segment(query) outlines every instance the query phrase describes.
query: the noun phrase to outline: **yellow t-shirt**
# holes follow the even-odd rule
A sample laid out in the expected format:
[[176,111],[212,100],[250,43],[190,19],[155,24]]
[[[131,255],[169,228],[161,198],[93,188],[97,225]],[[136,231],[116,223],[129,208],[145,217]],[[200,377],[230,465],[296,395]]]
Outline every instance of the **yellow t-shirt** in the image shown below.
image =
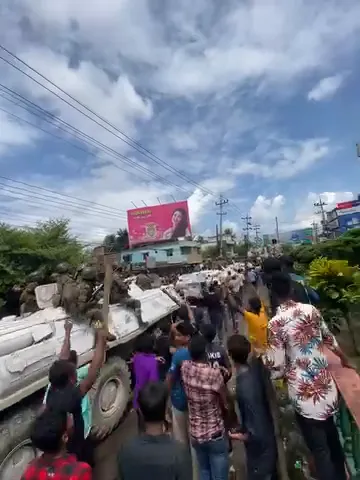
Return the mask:
[[244,318],[247,323],[248,327],[248,334],[249,340],[253,347],[260,349],[265,349],[267,346],[267,333],[268,317],[265,310],[263,303],[259,315],[249,311],[244,311]]

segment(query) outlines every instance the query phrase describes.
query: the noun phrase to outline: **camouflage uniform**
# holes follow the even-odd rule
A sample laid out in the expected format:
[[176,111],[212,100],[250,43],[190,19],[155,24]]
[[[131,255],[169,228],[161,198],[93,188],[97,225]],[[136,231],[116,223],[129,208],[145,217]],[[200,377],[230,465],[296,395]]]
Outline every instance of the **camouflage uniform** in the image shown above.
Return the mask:
[[140,328],[145,325],[142,319],[141,308],[141,304],[140,300],[135,299],[131,297],[128,292],[128,287],[117,272],[114,272],[110,295],[110,304],[120,304],[134,311],[137,317]]
[[42,276],[40,272],[37,271],[30,274],[28,278],[29,282],[21,294],[19,299],[20,305],[20,314],[23,315],[26,313],[33,313],[39,310],[36,299],[35,290],[41,281],[42,280]]
[[51,275],[51,280],[55,281],[57,285],[57,289],[58,293],[53,296],[52,302],[54,307],[56,308],[60,306],[64,307],[62,301],[63,295],[63,291],[65,284],[70,283],[74,281],[70,273],[70,266],[65,263],[61,263],[56,267],[56,272]]
[[141,272],[141,273],[137,275],[136,281],[136,285],[140,287],[143,290],[148,290],[152,288],[152,283],[150,278],[145,272]]

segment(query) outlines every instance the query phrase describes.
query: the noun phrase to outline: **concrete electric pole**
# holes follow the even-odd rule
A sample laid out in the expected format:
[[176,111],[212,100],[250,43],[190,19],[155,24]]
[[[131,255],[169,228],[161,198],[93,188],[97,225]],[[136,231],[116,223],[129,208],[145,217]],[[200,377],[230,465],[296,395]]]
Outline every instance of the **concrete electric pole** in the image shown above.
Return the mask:
[[219,252],[221,257],[222,257],[224,252],[223,251],[223,216],[227,214],[228,213],[224,211],[224,205],[228,204],[228,199],[225,199],[221,194],[219,200],[219,201],[214,204],[219,207],[219,212],[216,214],[220,216],[219,227],[219,235],[220,239],[219,240],[220,252]]
[[245,227],[242,229],[246,232],[245,234],[245,238],[246,256],[246,262],[248,258],[249,248],[249,233],[251,229],[252,231],[251,223],[252,217],[250,217],[247,213],[246,217],[242,217],[242,220],[246,221],[245,222]]
[[325,210],[324,209],[325,206],[327,206],[327,203],[322,201],[321,197],[319,197],[319,202],[315,202],[314,205],[314,207],[316,207],[320,208],[320,211],[316,212],[317,214],[321,214],[322,219],[323,233],[326,238],[328,235],[327,223]]

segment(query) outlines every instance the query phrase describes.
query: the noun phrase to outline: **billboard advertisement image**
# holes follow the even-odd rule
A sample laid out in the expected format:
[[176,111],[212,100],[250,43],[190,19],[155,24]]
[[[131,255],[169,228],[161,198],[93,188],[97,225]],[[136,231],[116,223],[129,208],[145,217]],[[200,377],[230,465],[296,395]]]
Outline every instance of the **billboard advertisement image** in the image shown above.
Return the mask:
[[129,240],[131,246],[148,243],[176,240],[179,238],[191,236],[191,228],[189,218],[188,205],[187,201],[181,201],[167,204],[151,206],[145,206],[140,208],[132,209],[127,211]]

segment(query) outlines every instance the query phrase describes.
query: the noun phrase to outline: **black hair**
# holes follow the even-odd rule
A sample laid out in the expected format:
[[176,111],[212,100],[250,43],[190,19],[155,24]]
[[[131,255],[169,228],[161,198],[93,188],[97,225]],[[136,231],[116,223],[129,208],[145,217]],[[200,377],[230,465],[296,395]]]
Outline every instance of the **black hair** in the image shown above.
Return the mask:
[[274,272],[271,278],[271,291],[281,300],[285,300],[289,298],[291,294],[292,288],[292,283],[290,275],[284,272]]
[[180,222],[179,223],[175,228],[172,235],[171,239],[176,239],[187,236],[186,235],[186,231],[188,227],[188,216],[186,210],[182,208],[176,208],[173,212],[172,216],[176,212],[177,212],[181,213],[182,217]]
[[236,334],[231,336],[228,340],[227,345],[229,354],[233,361],[238,364],[246,364],[251,348],[250,342],[242,335]]
[[194,361],[198,361],[202,360],[207,357],[206,356],[206,350],[207,342],[205,338],[201,335],[195,335],[190,341],[188,349],[192,360]]
[[165,420],[168,393],[167,388],[163,382],[148,382],[140,391],[138,397],[138,402],[141,413],[145,422],[149,423],[153,423],[164,422]]
[[285,271],[292,271],[294,267],[294,261],[292,257],[288,255],[284,255],[280,257],[280,260]]
[[70,350],[69,361],[70,362],[74,364],[76,367],[78,363],[78,356],[76,351],[74,350]]
[[62,447],[62,438],[67,429],[67,413],[46,409],[35,420],[32,426],[30,434],[30,438],[35,448],[45,453],[54,454],[58,453]]
[[71,378],[75,373],[76,368],[74,364],[68,360],[56,360],[52,365],[49,370],[49,381],[52,386],[59,389],[63,389],[68,385]]
[[162,334],[169,334],[171,330],[171,322],[168,318],[164,318],[166,319],[161,320],[158,325],[159,325],[160,331],[161,329]]
[[270,274],[276,271],[281,271],[281,267],[282,267],[281,263],[279,259],[274,257],[270,257],[263,260],[263,270],[265,274]]
[[216,336],[216,329],[212,324],[208,323],[201,325],[200,331],[201,333],[208,343],[212,343]]
[[155,340],[153,335],[148,332],[146,332],[136,338],[135,345],[135,351],[139,353],[145,353],[149,354],[154,352],[154,348]]
[[178,331],[180,335],[184,336],[188,336],[190,337],[194,335],[195,331],[194,327],[189,323],[185,322],[181,322],[180,324],[176,326],[176,330]]
[[250,308],[258,315],[260,314],[261,308],[262,306],[260,298],[257,296],[255,296],[250,298],[248,303],[249,303]]
[[182,304],[178,310],[177,313],[177,317],[181,320],[189,321],[190,320],[189,315],[189,313],[187,305],[183,304]]

